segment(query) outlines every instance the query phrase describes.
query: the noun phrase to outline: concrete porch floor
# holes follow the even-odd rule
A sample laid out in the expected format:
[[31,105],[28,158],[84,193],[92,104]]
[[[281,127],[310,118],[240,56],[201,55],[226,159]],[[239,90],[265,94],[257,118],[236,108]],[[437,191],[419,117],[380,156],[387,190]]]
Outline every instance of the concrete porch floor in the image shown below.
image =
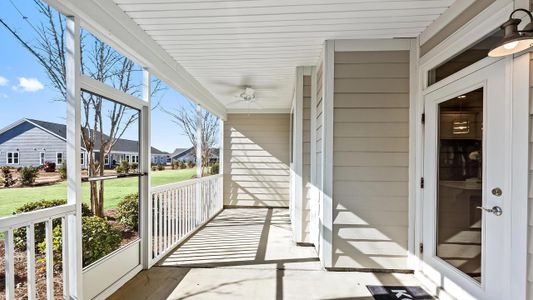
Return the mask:
[[296,246],[292,240],[289,211],[285,209],[226,209],[156,266],[140,273],[117,291],[108,299],[301,299],[373,299],[365,285],[420,285],[411,274],[396,274],[353,272],[329,272],[322,269],[314,248]]

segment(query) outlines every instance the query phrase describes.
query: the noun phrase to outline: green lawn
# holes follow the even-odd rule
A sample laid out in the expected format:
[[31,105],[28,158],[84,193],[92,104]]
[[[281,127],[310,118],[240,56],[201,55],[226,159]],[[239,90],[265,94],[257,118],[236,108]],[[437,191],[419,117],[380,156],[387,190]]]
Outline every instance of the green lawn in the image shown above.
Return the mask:
[[[27,188],[18,188],[0,189],[0,216],[10,215],[16,208],[26,203],[44,199],[48,200],[55,199],[66,199],[66,182],[62,182],[57,184],[47,186]],[[130,177],[121,179],[109,180],[105,182],[105,208],[113,208],[126,195],[138,192],[138,177]],[[152,186],[156,186],[190,179],[195,175],[196,169],[173,170],[169,170],[152,172]],[[83,201],[89,203],[89,183],[82,183],[83,197]]]

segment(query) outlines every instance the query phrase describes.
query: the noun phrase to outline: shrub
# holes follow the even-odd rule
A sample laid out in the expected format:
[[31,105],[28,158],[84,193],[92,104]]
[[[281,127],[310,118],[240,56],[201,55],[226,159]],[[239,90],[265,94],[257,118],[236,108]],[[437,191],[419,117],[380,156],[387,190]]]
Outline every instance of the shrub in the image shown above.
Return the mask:
[[46,161],[43,168],[45,172],[55,172],[56,170],[56,163],[48,161]]
[[122,160],[124,161],[121,161],[120,165],[122,168],[124,173],[129,173],[130,169],[130,165],[128,161],[126,160]]
[[210,174],[214,175],[219,174],[219,163],[216,163],[212,165],[210,169]]
[[164,165],[160,164],[159,165],[158,163],[157,168],[159,171],[163,171],[165,169]]
[[119,165],[115,167],[115,171],[119,174],[123,174],[124,172],[124,168],[120,165]]
[[132,171],[137,171],[139,166],[138,163],[132,163],[130,167]]
[[157,172],[157,167],[156,166],[152,166],[151,169],[151,170],[155,172],[156,170]]
[[[16,214],[38,210],[57,206],[66,204],[68,202],[62,198],[57,200],[43,200],[27,203],[19,207],[15,210],[14,214]],[[26,250],[26,228],[22,227],[14,231],[14,237],[15,247],[20,250]],[[45,228],[43,223],[35,224],[34,230],[35,234],[35,240],[36,244],[41,243],[45,238]],[[82,206],[82,216],[91,216],[93,215],[87,204],[83,203]],[[53,220],[53,227],[60,225],[60,219]]]
[[180,169],[186,169],[187,168],[187,164],[181,161],[179,163]]
[[[122,234],[104,219],[96,216],[87,216],[82,218],[82,236],[83,258],[83,266],[87,266],[110,253],[119,248],[122,240]],[[54,227],[53,249],[57,256],[53,259],[57,263],[61,263],[62,241],[62,230],[60,225]],[[44,241],[38,244],[38,249],[41,253],[45,253],[46,247],[46,242]]]
[[90,264],[119,248],[122,240],[122,234],[104,219],[96,216],[90,217],[83,217],[82,225],[83,255],[83,265],[85,266]]
[[7,188],[13,186],[16,182],[15,178],[14,180],[10,168],[6,166],[5,166],[1,168],[3,186]]
[[61,179],[65,180],[67,177],[67,169],[66,162],[62,162],[62,163],[59,168],[58,171]]
[[22,185],[28,186],[33,184],[38,176],[38,169],[30,166],[29,167],[25,167],[21,168],[19,172],[20,178]]
[[125,196],[124,199],[119,202],[117,206],[117,221],[126,227],[131,230],[138,231],[139,217],[139,200],[138,195],[139,194],[136,193]]

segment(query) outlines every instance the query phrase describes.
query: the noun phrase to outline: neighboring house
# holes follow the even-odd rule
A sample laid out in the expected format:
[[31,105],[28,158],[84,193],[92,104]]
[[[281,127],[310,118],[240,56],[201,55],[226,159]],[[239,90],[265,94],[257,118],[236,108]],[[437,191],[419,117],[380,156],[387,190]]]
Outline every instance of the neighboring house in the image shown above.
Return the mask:
[[[170,158],[171,162],[175,162],[179,161],[183,162],[196,161],[196,153],[193,147],[189,147],[191,148],[177,148],[170,154]],[[213,150],[212,148],[212,153],[210,159],[209,159],[211,163],[215,162],[219,160],[219,150],[218,148],[214,148]]]
[[[50,122],[24,118],[0,130],[0,166],[12,166],[16,167],[29,166],[38,166],[42,165],[47,161],[54,162],[60,165],[66,158],[66,125]],[[139,163],[139,142],[125,139],[117,140],[110,153],[105,159],[105,165],[109,168],[123,160],[127,160],[131,163]],[[168,153],[152,147],[152,162],[167,159]],[[87,150],[82,146],[81,161],[82,167],[87,167]],[[95,158],[100,160],[100,155],[99,151],[95,151]],[[100,147],[97,143],[96,148]]]

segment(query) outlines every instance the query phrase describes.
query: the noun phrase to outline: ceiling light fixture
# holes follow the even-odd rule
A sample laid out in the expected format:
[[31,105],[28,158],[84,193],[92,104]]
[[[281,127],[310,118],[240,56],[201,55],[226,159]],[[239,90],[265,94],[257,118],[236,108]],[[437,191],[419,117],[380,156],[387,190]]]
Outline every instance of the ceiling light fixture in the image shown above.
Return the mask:
[[244,91],[240,94],[240,97],[245,101],[251,101],[255,100],[255,91],[253,88],[249,87],[245,87]]
[[[527,49],[533,45],[533,16],[530,11],[523,9],[515,9],[510,15],[509,20],[502,24],[500,28],[504,30],[504,36],[498,44],[490,50],[488,56],[493,57],[500,57],[510,55]],[[518,25],[521,23],[521,19],[512,18],[517,11],[525,12],[528,16],[531,22],[521,30],[518,30]]]

